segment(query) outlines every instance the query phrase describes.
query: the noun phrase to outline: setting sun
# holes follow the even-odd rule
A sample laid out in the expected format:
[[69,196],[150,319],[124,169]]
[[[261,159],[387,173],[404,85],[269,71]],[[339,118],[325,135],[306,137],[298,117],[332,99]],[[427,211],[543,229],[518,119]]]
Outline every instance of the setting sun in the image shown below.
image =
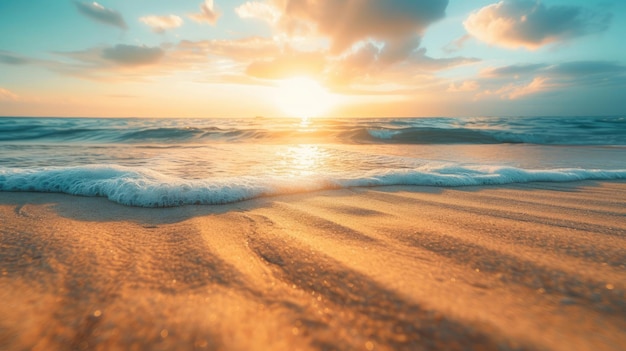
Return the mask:
[[295,77],[281,81],[278,85],[275,98],[277,104],[284,113],[291,117],[304,118],[317,117],[328,111],[333,106],[333,97],[316,81],[310,78],[304,77]]
[[0,61],[0,350],[134,349],[172,351],[189,349],[256,350],[492,350],[496,349],[626,351],[626,50],[626,0],[143,0],[0,0]]

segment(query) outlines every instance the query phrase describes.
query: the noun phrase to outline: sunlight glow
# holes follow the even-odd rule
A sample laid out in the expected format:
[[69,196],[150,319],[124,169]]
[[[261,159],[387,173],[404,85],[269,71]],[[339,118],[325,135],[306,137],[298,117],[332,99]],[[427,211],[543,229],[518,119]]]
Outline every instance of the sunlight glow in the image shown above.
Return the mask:
[[316,81],[307,77],[296,77],[281,81],[278,86],[275,97],[276,103],[284,113],[291,117],[302,118],[319,117],[330,109],[334,103],[334,97],[330,94]]
[[297,145],[299,146],[289,147],[285,151],[278,153],[282,160],[281,161],[281,165],[290,170],[289,175],[292,177],[309,176],[315,174],[323,167],[327,156],[325,152],[317,146],[313,145]]

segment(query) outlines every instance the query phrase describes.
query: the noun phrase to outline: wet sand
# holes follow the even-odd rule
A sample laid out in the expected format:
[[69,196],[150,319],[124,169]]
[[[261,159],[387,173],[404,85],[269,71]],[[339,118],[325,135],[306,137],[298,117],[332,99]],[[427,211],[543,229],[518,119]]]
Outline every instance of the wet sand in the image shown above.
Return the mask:
[[393,187],[328,191],[261,199],[224,206],[193,206],[165,209],[130,208],[101,199],[37,193],[0,193],[0,350],[335,350],[623,350],[626,343],[626,182],[526,183],[500,187],[469,187],[450,189],[427,187]]

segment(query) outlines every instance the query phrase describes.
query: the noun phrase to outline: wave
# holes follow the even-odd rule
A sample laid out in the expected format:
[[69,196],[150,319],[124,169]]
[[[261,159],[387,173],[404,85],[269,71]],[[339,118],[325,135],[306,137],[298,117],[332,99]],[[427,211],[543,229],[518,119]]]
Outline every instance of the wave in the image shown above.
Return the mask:
[[427,165],[413,169],[375,170],[359,173],[349,173],[321,174],[304,177],[255,176],[190,180],[169,176],[148,169],[103,165],[75,167],[18,169],[14,168],[0,168],[0,191],[65,193],[71,195],[104,197],[124,205],[140,207],[172,207],[188,205],[213,205],[230,203],[262,197],[329,189],[399,185],[412,185],[450,187],[537,182],[565,182],[585,180],[607,180],[626,179],[626,170],[569,169],[533,170],[504,166]]
[[388,142],[411,144],[483,144],[506,143],[518,143],[523,142],[515,138],[498,138],[496,134],[485,131],[475,130],[463,128],[424,128],[408,127],[401,129],[367,129],[367,133],[372,137],[374,141],[381,140]]
[[494,117],[478,119],[461,118],[361,119],[314,120],[310,124],[302,125],[293,120],[280,119],[254,120],[196,120],[174,119],[161,120],[145,119],[54,119],[0,118],[0,142],[43,143],[179,144],[223,142],[243,142],[286,143],[302,142],[315,143],[358,143],[427,144],[491,144],[518,143],[552,145],[626,145],[626,119],[621,117],[541,118],[502,118]]

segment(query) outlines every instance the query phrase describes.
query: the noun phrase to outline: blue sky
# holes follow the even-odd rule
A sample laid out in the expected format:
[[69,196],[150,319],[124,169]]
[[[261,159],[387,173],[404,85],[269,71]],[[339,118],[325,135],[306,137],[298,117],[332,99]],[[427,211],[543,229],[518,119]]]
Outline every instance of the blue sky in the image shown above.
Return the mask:
[[[207,1],[103,0],[96,2],[55,0],[0,0],[0,115],[53,116],[223,117],[288,116],[294,108],[284,109],[286,97],[307,108],[321,104],[329,106],[321,115],[338,117],[351,116],[600,115],[626,114],[626,50],[623,46],[623,35],[626,31],[626,2],[621,0],[592,1],[530,0],[477,1],[455,0],[309,0]],[[298,87],[283,82],[302,76],[309,82]]]

